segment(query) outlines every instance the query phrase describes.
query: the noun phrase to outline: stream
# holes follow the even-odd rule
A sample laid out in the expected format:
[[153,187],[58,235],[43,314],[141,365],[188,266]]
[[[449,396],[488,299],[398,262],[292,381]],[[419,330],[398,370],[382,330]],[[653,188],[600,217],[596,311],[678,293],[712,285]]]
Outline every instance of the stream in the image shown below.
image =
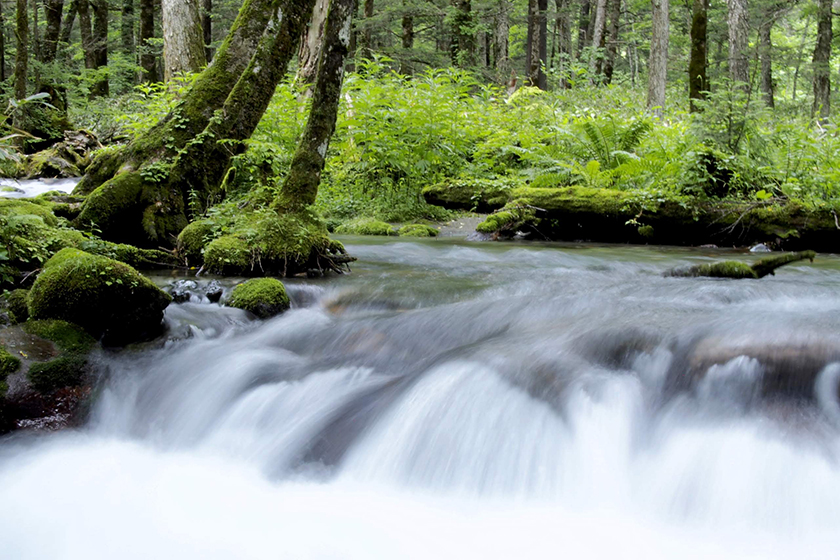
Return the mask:
[[[47,434],[17,433],[0,440],[0,559],[412,559],[465,558],[824,559],[836,557],[840,518],[840,258],[823,254],[813,263],[795,263],[758,282],[662,277],[670,267],[730,258],[748,261],[759,257],[736,251],[547,243],[468,243],[457,238],[416,241],[349,237],[342,239],[358,260],[349,276],[286,281],[294,307],[284,315],[262,323],[197,297],[166,310],[167,340],[96,357],[103,376],[89,420],[79,429]],[[175,278],[159,274],[153,280],[164,286]]]

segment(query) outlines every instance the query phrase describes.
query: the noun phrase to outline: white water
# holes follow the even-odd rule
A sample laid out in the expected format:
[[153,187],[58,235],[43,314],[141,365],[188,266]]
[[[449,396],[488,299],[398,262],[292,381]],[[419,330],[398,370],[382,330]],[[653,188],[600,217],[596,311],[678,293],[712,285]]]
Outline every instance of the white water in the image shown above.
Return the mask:
[[[449,301],[430,307],[425,296],[415,296],[418,310],[372,313],[366,294],[359,309],[335,317],[320,305],[296,309],[255,329],[232,319],[226,331],[216,319],[207,322],[210,335],[170,344],[166,349],[111,359],[112,376],[86,429],[35,439],[16,437],[0,443],[0,558],[18,559],[517,558],[773,559],[834,558],[840,531],[840,431],[833,422],[830,398],[836,366],[829,364],[815,387],[823,395],[811,403],[764,399],[757,387],[764,367],[753,358],[739,357],[712,367],[692,391],[669,395],[663,388],[677,354],[668,337],[703,326],[723,338],[755,332],[760,340],[816,336],[834,326],[836,314],[802,310],[803,303],[820,297],[830,309],[837,301],[824,296],[840,279],[836,271],[793,270],[761,285],[663,279],[643,273],[649,262],[628,273],[591,268],[613,260],[597,253],[572,263],[560,283],[531,287],[521,270],[492,273],[503,280],[477,295],[456,281]],[[666,338],[614,368],[597,361],[577,337],[591,329],[597,348],[609,347],[608,327],[629,330],[641,322]],[[417,278],[385,257],[366,274],[363,264],[352,282],[389,293],[388,280],[395,279],[397,300],[408,283],[420,290],[429,277]],[[455,267],[445,247],[416,245],[416,256],[443,290]],[[499,256],[484,248],[473,250],[479,266]],[[639,311],[648,291],[661,307],[649,312]],[[614,283],[618,274],[633,288],[631,297]],[[768,327],[761,308],[776,318]]]
[[32,198],[44,193],[51,191],[58,191],[66,193],[71,193],[80,180],[76,178],[20,180],[0,178],[0,197],[15,198]]

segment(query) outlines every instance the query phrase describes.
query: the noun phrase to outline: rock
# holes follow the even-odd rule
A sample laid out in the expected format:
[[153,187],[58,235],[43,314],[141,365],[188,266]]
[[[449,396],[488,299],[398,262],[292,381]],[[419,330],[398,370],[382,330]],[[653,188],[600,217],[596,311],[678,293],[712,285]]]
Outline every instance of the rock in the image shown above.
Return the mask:
[[46,149],[31,155],[27,158],[25,166],[27,178],[68,178],[81,176],[90,163],[90,154],[92,150],[100,146],[98,141],[94,135],[87,131],[64,131],[64,141],[55,144]]
[[178,280],[170,287],[169,292],[173,299],[174,303],[180,303],[189,302],[193,292],[198,289],[198,284],[192,280]]
[[8,376],[16,372],[20,367],[21,363],[19,359],[11,354],[4,348],[0,347],[0,400],[5,397],[8,387],[6,380]]
[[172,298],[131,267],[115,260],[67,248],[56,253],[45,265],[32,287],[29,299],[29,313],[33,319],[59,319],[78,324],[95,337],[103,337],[103,343],[110,345],[119,345],[156,336],[162,332],[163,311]]
[[401,227],[398,231],[398,235],[404,237],[436,237],[439,233],[437,229],[424,224],[412,224]]
[[364,235],[377,236],[386,236],[395,235],[394,228],[389,224],[385,222],[376,220],[363,218],[342,225],[335,228],[335,233],[340,234]]
[[750,248],[750,252],[753,253],[767,253],[772,252],[770,248],[766,245],[762,243],[760,243]]
[[220,301],[224,291],[222,285],[217,281],[213,279],[205,288],[205,294],[208,299],[211,303],[217,303]]
[[28,297],[29,291],[24,289],[16,289],[9,293],[6,299],[9,315],[11,322],[15,324],[24,322],[29,318],[28,307]]
[[212,241],[214,228],[212,224],[205,219],[189,223],[178,235],[176,246],[176,252],[178,256],[187,266],[200,265],[203,261],[203,254],[205,246]]
[[281,313],[289,309],[290,303],[284,285],[280,281],[273,278],[257,278],[245,282],[234,287],[225,305],[248,311],[260,318],[265,319]]

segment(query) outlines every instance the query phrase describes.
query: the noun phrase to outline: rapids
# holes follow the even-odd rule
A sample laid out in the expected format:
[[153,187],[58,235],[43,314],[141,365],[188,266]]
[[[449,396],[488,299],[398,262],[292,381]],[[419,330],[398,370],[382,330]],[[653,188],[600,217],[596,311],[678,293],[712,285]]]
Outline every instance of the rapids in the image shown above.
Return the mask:
[[348,249],[360,259],[349,277],[287,281],[294,309],[265,323],[196,298],[167,310],[167,340],[98,358],[103,376],[86,426],[44,436],[19,432],[0,440],[0,558],[15,559],[511,558],[792,559],[835,557],[840,528],[840,258],[821,255],[814,264],[796,263],[761,281],[664,278],[669,267],[728,257],[723,251],[547,244],[481,244],[442,239],[412,242],[347,238]]

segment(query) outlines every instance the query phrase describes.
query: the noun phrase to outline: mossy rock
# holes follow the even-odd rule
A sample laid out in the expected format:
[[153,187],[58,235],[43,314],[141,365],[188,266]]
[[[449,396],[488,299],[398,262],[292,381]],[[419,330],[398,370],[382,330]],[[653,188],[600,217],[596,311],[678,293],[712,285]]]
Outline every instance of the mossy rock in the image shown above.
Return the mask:
[[225,305],[245,310],[263,319],[277,315],[289,309],[290,302],[283,284],[279,280],[272,278],[255,278],[247,281],[234,287]]
[[29,317],[28,308],[28,297],[29,291],[24,289],[17,289],[10,292],[6,299],[10,318],[14,324],[25,322]]
[[94,338],[79,326],[66,321],[50,319],[52,320],[31,320],[21,325],[25,332],[53,342],[63,352],[74,354],[86,354],[90,352],[96,343]]
[[50,203],[42,200],[35,199],[31,200],[11,199],[4,199],[0,198],[0,216],[34,215],[40,217],[47,226],[54,227],[58,225],[58,220],[51,210]]
[[241,238],[231,235],[226,235],[216,239],[207,245],[204,256],[205,267],[210,271],[224,275],[242,274],[252,267],[251,251],[247,243]]
[[6,378],[17,371],[20,367],[21,363],[19,359],[11,354],[4,348],[0,346],[0,400],[4,397],[8,388],[6,381]]
[[512,235],[525,226],[535,226],[539,224],[540,219],[536,217],[536,212],[529,200],[519,199],[508,204],[501,210],[490,215],[483,221],[476,226],[476,231],[485,234],[491,234]]
[[422,190],[422,194],[427,203],[451,209],[472,210],[483,212],[490,212],[504,206],[511,198],[510,191],[522,183],[507,179],[450,179],[427,187]]
[[438,230],[430,226],[423,224],[411,224],[401,227],[398,231],[398,235],[402,237],[435,237],[439,234]]
[[87,373],[88,355],[96,344],[96,340],[79,326],[60,320],[34,320],[23,324],[22,328],[27,333],[52,342],[61,351],[61,355],[49,361],[32,363],[27,372],[27,377],[33,388],[45,393],[65,387],[77,386],[82,383]]
[[68,157],[59,143],[45,150],[35,153],[27,158],[25,166],[27,178],[64,178],[79,177],[83,174],[79,167],[82,162]]
[[176,251],[179,257],[189,265],[202,263],[205,246],[211,242],[214,230],[212,223],[206,220],[199,220],[189,224],[182,230],[178,236],[176,246]]
[[49,260],[33,285],[29,296],[29,312],[32,319],[59,319],[78,324],[95,337],[102,336],[105,343],[118,345],[158,335],[162,329],[163,311],[170,302],[172,298],[130,266],[112,259],[94,255],[75,249],[63,249]]
[[362,219],[344,224],[336,228],[335,232],[339,234],[364,235],[375,236],[386,236],[395,235],[394,229],[389,223],[371,219]]

